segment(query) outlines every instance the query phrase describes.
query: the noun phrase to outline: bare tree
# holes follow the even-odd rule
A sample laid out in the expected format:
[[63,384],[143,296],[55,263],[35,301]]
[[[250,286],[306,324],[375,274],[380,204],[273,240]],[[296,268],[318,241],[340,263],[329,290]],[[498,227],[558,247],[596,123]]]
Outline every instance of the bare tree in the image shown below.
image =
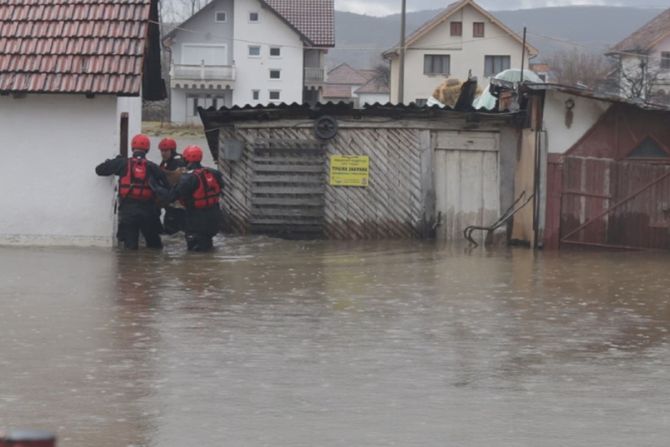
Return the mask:
[[608,74],[612,69],[612,65],[604,56],[580,50],[575,48],[571,50],[563,50],[555,52],[549,57],[547,62],[559,84],[578,86],[577,85],[595,88],[598,83],[606,78]]
[[390,66],[385,63],[378,63],[373,69],[374,74],[373,79],[376,84],[388,87],[390,86]]
[[647,100],[651,98],[655,95],[661,73],[660,64],[655,64],[653,60],[647,56],[641,54],[635,57],[628,57],[629,63],[624,63],[627,59],[620,57],[620,61],[617,68],[617,74],[619,78],[621,91],[622,95],[630,99],[640,99]]

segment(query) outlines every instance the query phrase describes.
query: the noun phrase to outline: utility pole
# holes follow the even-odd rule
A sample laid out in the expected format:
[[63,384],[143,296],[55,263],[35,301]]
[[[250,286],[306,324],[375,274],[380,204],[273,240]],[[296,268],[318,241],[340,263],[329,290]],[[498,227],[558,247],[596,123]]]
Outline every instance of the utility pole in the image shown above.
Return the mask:
[[527,30],[526,26],[524,26],[523,31],[522,53],[521,63],[520,82],[521,83],[523,83],[524,79],[525,58],[526,54],[526,44]]
[[404,83],[405,61],[405,50],[406,8],[406,0],[402,0],[401,13],[401,36],[400,43],[399,72],[398,95],[398,103],[402,104],[404,101]]

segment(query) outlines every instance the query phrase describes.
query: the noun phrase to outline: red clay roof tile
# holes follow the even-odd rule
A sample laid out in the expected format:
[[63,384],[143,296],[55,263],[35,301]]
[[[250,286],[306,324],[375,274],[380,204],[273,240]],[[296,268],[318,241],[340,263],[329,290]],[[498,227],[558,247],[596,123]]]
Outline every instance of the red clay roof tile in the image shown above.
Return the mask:
[[151,0],[1,0],[0,5],[0,92],[71,93],[88,93],[130,95],[141,94],[143,60],[150,10]]

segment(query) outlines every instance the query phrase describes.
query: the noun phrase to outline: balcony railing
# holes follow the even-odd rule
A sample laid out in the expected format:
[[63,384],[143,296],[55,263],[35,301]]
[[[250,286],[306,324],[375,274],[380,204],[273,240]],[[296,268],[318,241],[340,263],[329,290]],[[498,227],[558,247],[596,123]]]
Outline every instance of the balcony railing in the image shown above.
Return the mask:
[[316,67],[304,67],[304,79],[306,83],[324,82],[325,78],[325,72],[324,68]]
[[205,64],[196,65],[174,64],[172,71],[172,78],[180,80],[220,81],[234,81],[236,77],[236,73],[235,66],[225,65],[203,65]]

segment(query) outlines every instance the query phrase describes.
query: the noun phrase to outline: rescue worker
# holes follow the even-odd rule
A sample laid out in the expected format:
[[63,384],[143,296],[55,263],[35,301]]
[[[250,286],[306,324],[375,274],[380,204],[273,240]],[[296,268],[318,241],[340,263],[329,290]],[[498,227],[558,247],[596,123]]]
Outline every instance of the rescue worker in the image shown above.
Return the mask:
[[157,194],[167,200],[169,184],[163,171],[153,162],[146,160],[146,155],[150,148],[150,140],[146,135],[138,134],[130,141],[133,154],[131,158],[126,158],[120,155],[113,159],[109,159],[97,166],[95,170],[97,175],[106,176],[117,175],[119,179],[118,192],[119,198],[118,215],[119,213],[117,237],[120,244],[122,241],[126,249],[138,249],[140,231],[144,237],[148,248],[162,248],[160,233],[162,229],[160,221],[160,210],[156,204]]
[[[186,169],[186,164],[181,154],[177,153],[177,145],[175,140],[171,138],[165,138],[158,142],[162,160],[159,167],[165,172],[169,183],[172,187],[177,184],[180,176]],[[165,212],[163,220],[163,227],[164,233],[171,235],[184,230],[185,210],[178,202],[177,204],[164,206]]]
[[187,171],[181,178],[179,182],[171,192],[170,196],[171,200],[179,199],[186,206],[185,233],[186,242],[188,251],[207,251],[213,248],[212,238],[218,233],[220,217],[219,198],[224,185],[222,175],[218,170],[203,167],[201,163],[203,156],[203,150],[197,146],[189,146],[183,150],[183,156],[187,164]]

